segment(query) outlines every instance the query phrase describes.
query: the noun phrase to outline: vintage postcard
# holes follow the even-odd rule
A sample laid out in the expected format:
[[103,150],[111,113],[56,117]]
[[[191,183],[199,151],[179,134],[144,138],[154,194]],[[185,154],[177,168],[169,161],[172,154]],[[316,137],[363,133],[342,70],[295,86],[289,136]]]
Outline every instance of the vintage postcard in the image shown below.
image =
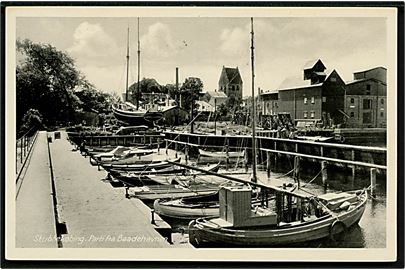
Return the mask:
[[397,64],[397,9],[393,7],[253,7],[66,6],[7,6],[6,11],[6,80],[5,103],[6,110],[5,251],[7,260],[260,261],[331,261],[350,262],[395,261],[397,257],[397,162],[397,105]]

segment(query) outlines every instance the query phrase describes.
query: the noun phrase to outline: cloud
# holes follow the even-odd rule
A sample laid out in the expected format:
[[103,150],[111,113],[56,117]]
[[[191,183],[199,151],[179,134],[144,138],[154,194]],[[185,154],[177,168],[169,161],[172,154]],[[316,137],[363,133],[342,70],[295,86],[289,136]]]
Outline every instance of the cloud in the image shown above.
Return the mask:
[[248,31],[239,27],[236,27],[232,29],[226,28],[221,32],[220,38],[221,42],[220,49],[224,54],[229,55],[240,55],[240,54],[245,52],[249,45],[249,38]]
[[158,22],[148,27],[148,32],[141,37],[141,48],[142,52],[149,56],[156,57],[169,57],[174,55],[178,52],[181,45],[181,42],[173,39],[170,28],[165,24]]
[[104,30],[99,24],[93,24],[86,22],[82,22],[75,30],[73,36],[74,41],[72,46],[67,49],[67,50],[73,57],[77,58],[80,62],[88,64],[91,63],[97,64],[102,66],[108,64],[109,59],[116,57],[118,53],[119,49],[114,39],[108,34]]

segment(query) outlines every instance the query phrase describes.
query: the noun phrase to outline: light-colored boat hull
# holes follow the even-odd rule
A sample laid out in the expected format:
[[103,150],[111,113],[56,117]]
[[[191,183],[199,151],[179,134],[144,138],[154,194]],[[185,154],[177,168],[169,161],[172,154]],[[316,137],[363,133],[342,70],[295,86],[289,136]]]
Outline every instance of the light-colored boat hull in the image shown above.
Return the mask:
[[[340,215],[337,218],[329,215],[311,222],[307,222],[282,228],[280,227],[272,229],[244,229],[226,228],[211,226],[208,221],[195,220],[189,223],[189,235],[190,243],[196,246],[206,243],[212,243],[239,246],[281,246],[306,242],[325,238],[331,236],[331,231],[334,230],[334,233],[340,233],[344,228],[348,228],[359,222],[364,212],[366,205],[366,198],[362,203],[355,208]],[[332,228],[337,222],[342,222],[345,226],[340,227]]]

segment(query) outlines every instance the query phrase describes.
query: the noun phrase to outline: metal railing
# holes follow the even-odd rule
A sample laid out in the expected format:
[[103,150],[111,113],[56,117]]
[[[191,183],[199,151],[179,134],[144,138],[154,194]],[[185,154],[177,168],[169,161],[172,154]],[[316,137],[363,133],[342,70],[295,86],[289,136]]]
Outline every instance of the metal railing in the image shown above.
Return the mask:
[[17,183],[26,164],[28,157],[29,157],[37,136],[38,132],[38,131],[34,130],[34,127],[29,130],[26,133],[16,140],[16,158],[15,162],[16,166],[16,183]]

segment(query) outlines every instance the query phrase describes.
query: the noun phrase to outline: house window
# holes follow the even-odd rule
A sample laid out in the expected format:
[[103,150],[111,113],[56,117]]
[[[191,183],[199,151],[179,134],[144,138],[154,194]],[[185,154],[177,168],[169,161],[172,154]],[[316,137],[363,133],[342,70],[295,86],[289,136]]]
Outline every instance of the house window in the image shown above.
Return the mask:
[[239,90],[239,85],[236,85],[236,90]]
[[311,111],[311,118],[314,118],[315,116],[315,112],[313,111]]
[[371,94],[371,85],[367,84],[366,87],[366,94],[369,95]]
[[314,104],[315,102],[315,98],[313,97],[311,97],[311,103]]
[[336,78],[335,77],[331,77],[330,81],[331,79],[331,82],[336,82]]
[[304,118],[307,118],[308,116],[308,112],[306,111],[304,111]]
[[354,98],[351,98],[350,101],[351,104],[354,104]]
[[371,113],[372,112],[364,112],[363,115],[363,123],[366,124],[370,124],[372,122]]
[[304,100],[304,104],[307,104],[308,100],[305,96]]
[[384,105],[384,99],[381,99],[380,101],[381,105]]
[[384,112],[380,112],[380,117],[384,117]]
[[326,102],[326,97],[322,97],[322,101],[325,102]]
[[278,108],[278,104],[279,103],[275,102],[275,107]]
[[366,109],[371,109],[371,104],[372,100],[370,99],[364,99],[363,102],[363,109],[368,110]]
[[354,112],[350,112],[350,116],[352,119],[355,115]]

